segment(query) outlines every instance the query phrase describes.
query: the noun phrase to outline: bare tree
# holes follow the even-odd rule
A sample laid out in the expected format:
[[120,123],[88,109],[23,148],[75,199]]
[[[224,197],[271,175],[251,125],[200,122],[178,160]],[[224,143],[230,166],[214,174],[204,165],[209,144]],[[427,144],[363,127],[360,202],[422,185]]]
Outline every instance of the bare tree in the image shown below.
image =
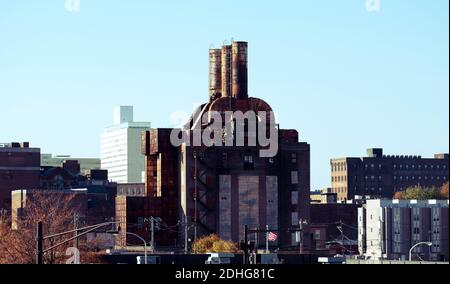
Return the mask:
[[[11,222],[4,218],[3,222],[0,222],[0,263],[15,264],[27,264],[34,263],[35,259],[36,239],[36,225],[39,221],[43,222],[44,235],[48,235],[58,233],[69,230],[73,228],[73,219],[74,213],[80,211],[82,203],[78,201],[76,194],[53,191],[36,191],[27,196],[26,207],[23,213],[18,216],[16,231],[11,229]],[[67,244],[44,254],[44,263],[51,264],[63,263],[67,257],[65,254],[67,247],[71,244]],[[44,241],[44,247],[50,247],[68,237],[67,235],[60,238],[56,238]]]

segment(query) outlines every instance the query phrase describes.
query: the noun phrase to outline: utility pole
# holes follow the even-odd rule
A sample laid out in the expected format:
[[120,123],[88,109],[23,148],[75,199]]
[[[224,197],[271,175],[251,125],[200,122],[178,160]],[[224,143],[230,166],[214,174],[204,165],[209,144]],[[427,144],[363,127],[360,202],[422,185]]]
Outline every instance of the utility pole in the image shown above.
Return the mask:
[[195,214],[194,219],[194,241],[197,241],[197,221],[198,211],[198,200],[197,202],[198,196],[197,177],[197,154],[195,150],[194,152],[194,210]]
[[268,255],[269,251],[269,225],[266,225],[266,252]]
[[299,222],[299,253],[302,254],[303,254],[303,219],[300,219]]
[[[78,214],[76,213],[74,213],[74,229],[75,231],[74,236],[77,236],[78,234]],[[74,241],[74,246],[77,250],[79,247],[79,241],[77,237]]]
[[38,223],[37,230],[36,249],[36,263],[39,264],[43,264],[43,225],[42,221],[39,221]]
[[188,229],[187,216],[184,216],[184,251],[186,255],[188,252]]
[[255,235],[255,250],[256,254],[258,252],[259,240],[258,236],[259,230],[258,228],[257,228],[254,233]]
[[245,265],[248,264],[249,258],[248,238],[248,227],[246,224],[244,227],[244,263]]
[[79,238],[77,237],[78,233],[78,222],[79,218],[78,213],[74,213],[74,228],[75,232],[74,233],[74,237],[76,237],[74,241],[75,245],[74,245],[76,249],[75,252],[76,253],[75,264],[80,264],[79,247]]
[[381,257],[381,261],[383,261],[384,257],[384,253],[387,246],[387,241],[385,240],[385,236],[383,228],[383,219],[381,215],[379,218],[379,223],[380,227],[379,232],[380,243]]
[[154,218],[152,217],[150,218],[150,222],[151,238],[151,251],[154,252]]
[[345,255],[346,251],[345,252],[344,238],[343,223],[341,218],[340,223],[341,238],[341,242],[343,251],[343,255]]

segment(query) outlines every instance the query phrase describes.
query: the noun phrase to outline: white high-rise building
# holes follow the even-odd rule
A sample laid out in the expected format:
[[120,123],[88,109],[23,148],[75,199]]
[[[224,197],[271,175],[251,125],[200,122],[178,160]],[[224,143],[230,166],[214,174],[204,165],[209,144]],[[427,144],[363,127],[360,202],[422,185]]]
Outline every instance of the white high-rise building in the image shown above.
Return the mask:
[[114,125],[105,129],[101,137],[101,168],[108,170],[109,179],[118,183],[141,183],[143,179],[144,168],[145,162],[144,157],[141,153],[141,133],[150,129],[152,123],[148,122],[133,122],[133,106],[120,106],[114,108]]

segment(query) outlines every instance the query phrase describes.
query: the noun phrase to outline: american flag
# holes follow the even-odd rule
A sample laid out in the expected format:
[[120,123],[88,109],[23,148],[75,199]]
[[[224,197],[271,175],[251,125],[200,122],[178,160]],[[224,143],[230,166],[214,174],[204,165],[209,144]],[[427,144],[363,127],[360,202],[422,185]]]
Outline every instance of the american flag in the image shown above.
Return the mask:
[[269,241],[273,241],[272,242],[276,241],[278,237],[275,233],[271,232],[269,232],[268,237],[267,237]]

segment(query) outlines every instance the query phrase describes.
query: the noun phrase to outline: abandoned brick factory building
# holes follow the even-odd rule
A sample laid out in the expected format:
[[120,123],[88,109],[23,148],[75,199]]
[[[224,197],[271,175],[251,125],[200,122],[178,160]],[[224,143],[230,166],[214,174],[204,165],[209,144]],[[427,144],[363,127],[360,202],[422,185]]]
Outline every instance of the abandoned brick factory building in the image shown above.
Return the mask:
[[[146,158],[146,171],[144,196],[118,196],[116,202],[116,217],[128,226],[127,230],[147,236],[149,228],[142,221],[149,217],[161,217],[163,224],[155,235],[157,245],[178,245],[183,246],[188,239],[192,241],[202,236],[215,233],[224,239],[238,242],[244,239],[244,225],[251,230],[268,228],[278,234],[278,241],[270,244],[280,248],[299,247],[298,239],[302,239],[302,246],[307,247],[310,239],[304,226],[303,238],[295,237],[301,222],[308,223],[310,218],[309,198],[310,190],[310,145],[299,141],[299,133],[295,130],[280,129],[275,123],[272,109],[268,103],[258,98],[248,97],[248,85],[247,64],[248,46],[247,42],[234,42],[219,49],[211,49],[209,54],[210,62],[210,78],[209,101],[199,106],[183,129],[153,129],[142,134],[142,152]],[[226,121],[221,124],[223,133],[227,133],[227,118],[225,113],[244,113],[252,112],[257,114],[257,121],[264,127],[252,128],[247,121],[241,125],[237,125],[236,117],[231,117],[232,135],[223,134],[218,140],[235,142],[230,145],[211,145],[202,140],[199,145],[194,142],[197,133],[211,137],[211,128],[215,112]],[[251,139],[262,135],[266,137],[271,133],[276,133],[274,140],[278,146],[275,155],[261,155],[262,151],[271,146],[250,143]],[[174,132],[187,134],[188,140],[176,145],[172,142]],[[248,235],[250,240],[256,239],[262,247],[265,243],[265,233]],[[244,130],[244,145],[237,143],[237,128]],[[122,245],[132,242],[123,233],[121,237]]]

